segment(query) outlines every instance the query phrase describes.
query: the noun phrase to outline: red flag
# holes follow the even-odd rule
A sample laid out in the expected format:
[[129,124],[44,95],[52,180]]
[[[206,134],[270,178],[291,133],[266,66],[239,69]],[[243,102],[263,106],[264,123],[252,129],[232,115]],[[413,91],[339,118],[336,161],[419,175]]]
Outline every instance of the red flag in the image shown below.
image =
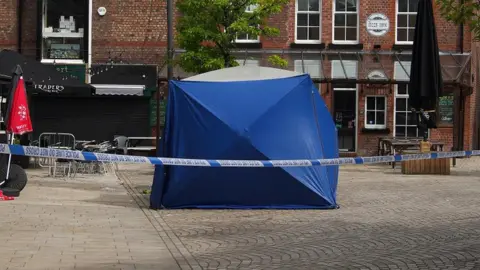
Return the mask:
[[11,102],[11,107],[6,128],[6,131],[15,134],[19,134],[19,135],[33,131],[30,115],[27,98],[24,79],[22,75],[18,81],[17,86],[13,95],[13,99]]

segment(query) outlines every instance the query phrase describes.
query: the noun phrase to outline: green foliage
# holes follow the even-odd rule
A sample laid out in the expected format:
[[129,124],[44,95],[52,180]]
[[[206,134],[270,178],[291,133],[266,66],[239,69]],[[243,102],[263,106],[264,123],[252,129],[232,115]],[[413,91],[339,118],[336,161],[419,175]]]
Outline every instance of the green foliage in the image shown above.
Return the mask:
[[[279,34],[279,29],[267,25],[267,21],[269,17],[282,11],[283,6],[290,2],[287,0],[178,0],[177,7],[181,15],[178,21],[176,28],[177,32],[176,39],[178,46],[186,50],[186,52],[181,54],[178,64],[187,72],[201,73],[226,67],[238,66],[232,53],[235,48],[235,41],[239,32],[251,36],[273,37]],[[258,6],[250,12],[246,12],[247,7],[253,5]],[[281,63],[280,59],[275,59],[277,63]]]
[[277,55],[271,55],[273,56],[269,56],[268,61],[271,65],[281,68],[287,68],[288,64],[288,61],[285,59]]
[[436,0],[437,4],[439,5],[442,16],[451,22],[455,23],[456,25],[463,24],[469,27],[473,37],[476,41],[480,40],[480,3],[476,0]]

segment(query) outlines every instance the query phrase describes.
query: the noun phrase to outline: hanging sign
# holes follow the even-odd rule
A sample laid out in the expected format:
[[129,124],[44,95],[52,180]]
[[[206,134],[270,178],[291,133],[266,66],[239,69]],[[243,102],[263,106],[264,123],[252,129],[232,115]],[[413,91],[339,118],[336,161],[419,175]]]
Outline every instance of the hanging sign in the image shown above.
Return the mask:
[[388,17],[384,14],[380,13],[375,13],[370,15],[367,19],[366,24],[367,32],[370,34],[374,36],[382,36],[386,34],[389,30],[389,21]]

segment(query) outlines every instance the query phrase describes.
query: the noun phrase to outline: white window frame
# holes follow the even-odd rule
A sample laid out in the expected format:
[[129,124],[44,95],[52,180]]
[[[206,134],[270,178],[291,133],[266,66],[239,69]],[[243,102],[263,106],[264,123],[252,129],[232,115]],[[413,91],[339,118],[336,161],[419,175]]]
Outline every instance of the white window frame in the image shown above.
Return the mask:
[[[364,120],[365,128],[368,129],[386,129],[387,125],[387,97],[384,95],[369,95],[365,96],[365,115]],[[375,124],[369,124],[367,121],[367,113],[371,111],[375,111]],[[384,124],[377,124],[376,121],[376,112],[382,112],[383,110],[384,116]],[[376,99],[379,98],[383,98],[384,100],[384,109],[382,110],[377,110],[376,105],[377,107]],[[374,110],[369,109],[368,106],[368,98],[375,98],[375,106]]]
[[[298,0],[295,0],[295,27],[294,31],[295,37],[295,43],[302,44],[321,44],[322,42],[322,1],[324,0],[319,0],[319,11],[312,12],[308,11],[298,11]],[[319,14],[319,39],[317,40],[299,40],[297,39],[297,35],[298,25],[297,27],[298,20],[298,16],[299,12],[301,14]],[[300,0],[301,1],[309,1],[307,0]]]
[[[394,111],[393,124],[393,136],[395,137],[397,136],[396,131],[397,117],[397,98],[401,98],[406,99],[407,105],[409,97],[408,92],[408,85],[406,86],[407,88],[407,94],[399,94],[398,91],[398,84],[395,84],[394,89],[395,87],[394,96],[394,108],[393,113]],[[402,62],[395,61],[394,64],[394,79],[397,79],[397,73],[396,75],[397,65],[399,70],[403,70],[402,65],[405,67],[405,65],[411,66],[411,62],[409,61],[400,61]],[[408,110],[408,106],[406,109],[407,111],[399,111],[401,112],[405,112],[406,116],[406,122],[405,129],[406,127],[405,133],[405,137],[408,137],[408,127],[416,127],[415,125],[408,125],[408,116],[409,118]],[[419,133],[419,129],[417,128],[416,133],[416,137],[422,137],[423,135]],[[428,136],[430,136],[430,129],[429,132]],[[410,74],[410,71],[408,71],[408,74]]]
[[[398,38],[398,16],[401,15],[410,15],[417,14],[417,12],[408,12],[410,11],[404,12],[399,12],[399,1],[407,1],[407,5],[409,6],[409,0],[395,0],[395,44],[402,45],[411,45],[413,44],[413,40],[411,41],[399,41]],[[407,26],[407,30],[412,28],[408,24]],[[414,28],[415,30],[415,26],[413,26],[413,30]],[[408,38],[408,34],[407,32],[407,36]]]
[[[359,8],[360,8],[359,4],[359,0],[356,0],[357,8],[356,12],[348,11],[336,12],[336,0],[333,0],[333,6],[332,25],[332,43],[335,44],[352,44],[354,45],[359,43]],[[356,14],[357,16],[357,23],[356,27],[357,31],[356,35],[357,39],[355,41],[351,40],[335,40],[335,15],[336,13],[349,14]],[[345,28],[350,28],[346,26],[345,26]]]
[[[43,63],[67,64],[85,64],[85,59],[57,59],[43,58],[43,52],[44,44],[43,40],[45,36],[45,12],[46,0],[42,0],[42,15],[41,22],[42,26],[41,40],[42,38],[41,45],[41,58],[40,62]],[[84,48],[85,52],[83,52],[88,54],[88,63],[91,63],[92,45],[92,20],[93,22],[92,15],[93,11],[92,10],[93,0],[88,0],[88,14],[85,15],[88,16],[88,29],[84,29],[84,31],[88,31],[88,35],[81,38],[83,39],[88,38],[88,48]],[[47,11],[48,13],[48,8]]]
[[[238,43],[260,43],[260,35],[257,36],[257,39],[249,39],[249,34],[246,34],[247,38],[245,39],[240,39],[236,38],[235,42]],[[245,12],[248,13],[253,13],[254,11],[258,6],[259,5],[253,4],[248,6],[247,5]]]

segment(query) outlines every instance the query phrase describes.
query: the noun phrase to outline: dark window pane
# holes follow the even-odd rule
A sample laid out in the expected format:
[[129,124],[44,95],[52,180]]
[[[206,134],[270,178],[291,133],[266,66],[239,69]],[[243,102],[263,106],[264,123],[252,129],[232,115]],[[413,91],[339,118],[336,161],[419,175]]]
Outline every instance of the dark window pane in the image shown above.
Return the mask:
[[309,0],[298,0],[298,5],[297,7],[298,11],[308,11],[308,8]]
[[407,30],[405,29],[397,29],[397,40],[400,41],[408,41],[407,36]]
[[355,41],[357,40],[357,29],[355,28],[347,28],[346,31],[346,40]]
[[345,25],[350,26],[357,26],[357,15],[355,14],[347,14],[347,24]]
[[297,17],[297,26],[308,26],[308,15],[306,14],[298,14]]
[[319,37],[320,31],[319,33],[320,29],[319,27],[309,27],[309,40],[318,40],[321,38]]
[[334,25],[337,26],[344,26],[346,25],[345,16],[347,15],[343,14],[335,14],[335,21]]
[[398,94],[404,95],[408,93],[407,90],[407,85],[405,84],[400,84],[399,83],[398,88],[397,90]]
[[397,125],[406,125],[406,114],[403,112],[397,112],[396,115],[396,120],[395,118],[396,124]]
[[367,97],[367,110],[375,110],[375,97]]
[[396,101],[396,111],[407,111],[407,100],[404,98],[397,98]]
[[406,129],[404,126],[396,126],[395,131],[395,136],[398,137],[405,137],[405,133]]
[[309,0],[309,11],[319,11],[319,0]]
[[414,27],[413,29],[409,29],[408,32],[408,41],[413,41],[414,39],[415,31]]
[[376,124],[380,125],[384,125],[385,123],[385,113],[383,112],[376,112]]
[[410,14],[412,15],[408,15],[408,26],[411,27],[415,27],[416,19],[416,15],[414,14]]
[[415,125],[416,127],[415,115],[414,115],[410,112],[408,112],[406,118],[407,116],[407,125]]
[[[398,0],[398,11],[401,12],[407,12],[408,10],[408,1],[410,0]],[[300,1],[302,0],[298,0]]]
[[347,10],[348,11],[353,11],[351,12],[357,11],[357,0],[346,0]]
[[398,15],[397,18],[397,27],[408,27],[408,15]]
[[300,40],[307,40],[307,29],[309,28],[303,27],[297,27],[297,39]]
[[344,11],[346,10],[345,1],[346,0],[335,0],[335,11]]
[[412,12],[417,12],[418,8],[418,0],[409,0],[409,11]]
[[374,125],[372,124],[376,124],[375,119],[375,112],[367,112],[367,124]]
[[417,137],[417,128],[415,127],[407,127],[407,137]]
[[319,20],[320,15],[318,14],[310,14],[309,17],[309,26],[320,26],[320,18]]
[[[345,28],[341,27],[335,27],[334,34],[334,40],[345,40]],[[343,73],[342,76],[344,76]]]
[[237,39],[242,40],[248,39],[247,38],[247,34],[238,34],[237,37]]
[[385,98],[383,97],[377,97],[376,100],[376,109],[379,110],[385,110]]

